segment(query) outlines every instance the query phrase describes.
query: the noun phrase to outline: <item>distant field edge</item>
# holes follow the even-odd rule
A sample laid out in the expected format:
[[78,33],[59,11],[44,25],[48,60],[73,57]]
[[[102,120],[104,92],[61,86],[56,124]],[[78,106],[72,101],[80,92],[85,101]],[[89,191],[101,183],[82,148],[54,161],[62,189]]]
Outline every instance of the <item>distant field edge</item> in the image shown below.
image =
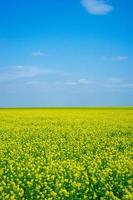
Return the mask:
[[71,106],[67,107],[62,107],[56,106],[58,107],[0,107],[1,111],[3,109],[133,109],[133,106],[91,106],[93,107],[89,106],[85,106],[81,107],[83,106],[75,107],[69,107]]

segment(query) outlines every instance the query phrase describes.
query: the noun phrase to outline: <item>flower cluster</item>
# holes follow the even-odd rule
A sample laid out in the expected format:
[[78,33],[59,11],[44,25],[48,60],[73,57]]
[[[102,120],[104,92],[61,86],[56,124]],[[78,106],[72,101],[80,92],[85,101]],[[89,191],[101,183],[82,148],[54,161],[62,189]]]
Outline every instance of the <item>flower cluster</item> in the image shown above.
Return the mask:
[[60,200],[64,199],[73,200],[83,199],[117,200],[121,199],[126,200],[132,200],[133,196],[132,182],[133,178],[132,174],[133,170],[132,150],[133,134],[133,109],[124,109],[119,109],[1,109],[0,112],[0,200],[28,200],[41,199],[51,200],[56,199]]

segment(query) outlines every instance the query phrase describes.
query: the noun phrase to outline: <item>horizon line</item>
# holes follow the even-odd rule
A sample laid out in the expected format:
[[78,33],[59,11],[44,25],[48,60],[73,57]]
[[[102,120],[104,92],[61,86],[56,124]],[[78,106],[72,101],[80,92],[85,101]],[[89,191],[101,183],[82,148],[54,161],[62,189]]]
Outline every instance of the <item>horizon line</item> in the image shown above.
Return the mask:
[[105,109],[112,109],[110,108],[114,109],[112,108],[117,109],[121,108],[128,109],[126,108],[131,109],[129,108],[133,109],[133,106],[49,106],[45,107],[44,105],[44,107],[40,106],[18,106],[14,107],[10,106],[12,107],[0,107],[0,109],[99,109],[97,108],[102,109],[102,108]]

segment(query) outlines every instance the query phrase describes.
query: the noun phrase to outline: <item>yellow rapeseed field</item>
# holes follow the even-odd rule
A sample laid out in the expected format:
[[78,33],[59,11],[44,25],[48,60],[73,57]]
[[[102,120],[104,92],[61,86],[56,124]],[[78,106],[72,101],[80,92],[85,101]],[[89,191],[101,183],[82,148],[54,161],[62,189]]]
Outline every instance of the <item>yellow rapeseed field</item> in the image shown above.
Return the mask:
[[67,109],[0,109],[0,200],[35,200],[40,199],[45,200],[59,199],[82,200],[86,199],[111,200],[133,200],[133,158],[132,146],[133,144],[133,108],[119,108],[79,109]]

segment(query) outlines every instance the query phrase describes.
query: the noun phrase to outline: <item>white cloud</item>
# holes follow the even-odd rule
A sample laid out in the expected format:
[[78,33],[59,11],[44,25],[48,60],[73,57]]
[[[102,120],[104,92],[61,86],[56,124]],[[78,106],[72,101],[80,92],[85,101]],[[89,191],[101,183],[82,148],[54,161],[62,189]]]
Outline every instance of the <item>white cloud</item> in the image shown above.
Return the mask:
[[89,84],[89,80],[87,79],[80,79],[79,78],[78,83],[86,85],[87,84]]
[[101,58],[105,61],[122,61],[120,62],[128,60],[130,58],[128,56],[124,55],[122,56],[118,56],[110,57],[104,56]]
[[81,0],[81,4],[85,7],[88,12],[88,13],[96,15],[103,15],[107,14],[113,10],[113,6],[109,4],[108,3],[106,0]]
[[120,85],[125,88],[133,88],[133,83],[126,83],[124,84]]
[[79,85],[88,85],[93,82],[88,80],[88,79],[83,78],[75,81],[66,81],[65,84],[66,85],[74,86]]
[[[132,89],[133,87],[133,83],[132,82],[128,82],[122,79],[123,78],[115,77],[111,77],[113,78],[109,78],[103,81],[103,84],[101,86],[109,88],[124,88],[122,89],[126,88],[125,89],[127,88]],[[100,86],[100,81],[99,84]]]
[[4,68],[1,70],[0,71],[0,78],[1,76],[0,82],[4,82],[13,80],[25,78],[29,78],[45,75],[52,73],[55,73],[53,72],[55,71],[44,68],[40,67],[26,66],[19,65],[17,66],[13,66]]
[[114,77],[110,77],[112,78],[108,78],[108,82],[112,83],[113,84],[118,84],[122,82],[123,80],[120,78]]
[[73,86],[77,85],[77,82],[75,81],[67,81],[66,80],[65,85]]
[[32,56],[36,57],[49,56],[45,53],[40,51],[35,51],[37,52],[32,52]]
[[102,88],[106,88],[110,90],[111,89],[123,89],[121,90],[129,89],[133,89],[133,83],[131,82],[126,81],[119,77],[112,77],[102,80],[96,80],[98,81],[94,80],[93,81],[86,79],[81,79],[68,81],[64,81],[64,83],[62,82],[58,82],[58,85],[65,85],[71,87],[77,87],[81,86],[87,88],[89,87],[94,89],[95,87],[95,89]]
[[123,61],[128,60],[128,56],[115,56],[117,57],[113,57],[112,60],[113,61]]

